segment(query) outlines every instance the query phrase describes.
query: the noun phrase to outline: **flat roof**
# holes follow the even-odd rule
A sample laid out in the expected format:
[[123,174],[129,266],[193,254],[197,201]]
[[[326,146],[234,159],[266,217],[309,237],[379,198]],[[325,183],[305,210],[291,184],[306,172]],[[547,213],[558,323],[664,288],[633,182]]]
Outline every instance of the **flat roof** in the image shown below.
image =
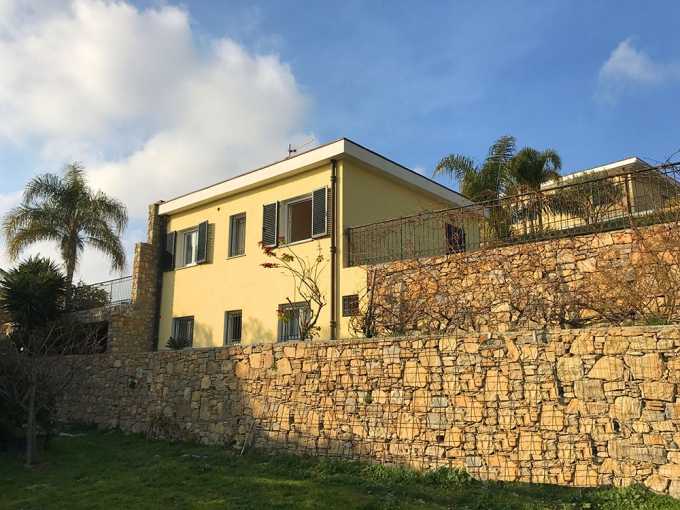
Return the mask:
[[389,159],[345,137],[296,155],[247,172],[220,182],[159,203],[159,214],[172,214],[192,208],[287,177],[298,174],[338,157],[348,155],[366,164],[395,178],[445,200],[456,206],[471,205],[473,202],[463,195],[441,184]]
[[633,165],[637,166],[648,167],[652,166],[645,161],[635,156],[631,157],[590,168],[579,170],[562,176],[560,180],[556,181],[554,180],[548,181],[542,184],[541,187],[545,187],[558,186],[569,180],[585,175],[598,173],[618,169]]

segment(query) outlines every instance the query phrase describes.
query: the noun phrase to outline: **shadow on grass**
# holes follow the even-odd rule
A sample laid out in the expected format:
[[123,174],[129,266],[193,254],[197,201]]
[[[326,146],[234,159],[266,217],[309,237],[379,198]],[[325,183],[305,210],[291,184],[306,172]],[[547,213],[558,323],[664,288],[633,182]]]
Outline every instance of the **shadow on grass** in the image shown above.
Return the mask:
[[113,508],[270,509],[441,509],[570,509],[635,510],[680,509],[680,503],[670,498],[654,495],[639,487],[623,489],[580,489],[543,485],[475,481],[463,472],[449,469],[421,472],[403,468],[357,462],[282,455],[272,456],[251,452],[244,456],[214,447],[146,440],[139,436],[112,432],[85,431],[55,440],[42,465],[32,470],[24,469],[19,458],[0,455],[0,509],[108,509]]

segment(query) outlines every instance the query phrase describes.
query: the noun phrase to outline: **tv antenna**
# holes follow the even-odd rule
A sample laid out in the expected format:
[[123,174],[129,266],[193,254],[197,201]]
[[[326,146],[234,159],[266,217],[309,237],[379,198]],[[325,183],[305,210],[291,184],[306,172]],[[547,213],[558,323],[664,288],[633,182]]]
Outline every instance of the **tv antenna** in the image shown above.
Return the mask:
[[315,138],[312,137],[303,143],[299,145],[295,145],[291,144],[288,145],[288,156],[289,158],[297,154],[299,150],[304,148],[315,143]]

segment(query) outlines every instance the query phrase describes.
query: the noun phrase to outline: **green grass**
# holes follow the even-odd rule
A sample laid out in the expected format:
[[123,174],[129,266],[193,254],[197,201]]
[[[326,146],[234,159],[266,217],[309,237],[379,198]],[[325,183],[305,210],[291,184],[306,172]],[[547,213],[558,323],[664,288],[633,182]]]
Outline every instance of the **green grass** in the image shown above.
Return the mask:
[[249,453],[242,457],[219,448],[145,440],[139,436],[112,432],[90,432],[78,437],[59,437],[52,444],[41,465],[32,469],[24,468],[19,457],[0,454],[0,508],[5,509],[222,509],[394,509],[560,509],[644,510],[680,509],[680,503],[666,497],[656,496],[637,486],[623,490],[607,489],[581,489],[514,483],[487,483],[471,480],[465,473],[443,469],[432,472],[418,473],[411,470],[354,462],[282,456],[269,456]]

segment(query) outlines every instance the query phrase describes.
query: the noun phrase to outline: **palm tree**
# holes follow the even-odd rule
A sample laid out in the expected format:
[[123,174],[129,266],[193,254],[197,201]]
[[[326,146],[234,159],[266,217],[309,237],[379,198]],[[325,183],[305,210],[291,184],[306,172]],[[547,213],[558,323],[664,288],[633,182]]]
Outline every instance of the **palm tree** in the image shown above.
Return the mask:
[[473,159],[461,154],[451,154],[441,159],[437,165],[433,174],[434,176],[445,175],[458,181],[462,193],[475,202],[491,202],[487,220],[491,230],[492,238],[499,240],[505,239],[510,233],[508,211],[500,206],[500,199],[508,183],[509,171],[509,165],[515,152],[515,138],[508,135],[500,137],[489,149],[487,157],[481,165],[477,165]]
[[533,231],[534,219],[538,217],[540,231],[543,231],[543,211],[545,207],[541,191],[541,186],[548,181],[555,181],[561,178],[560,171],[562,166],[559,154],[553,148],[540,151],[530,147],[524,147],[514,155],[509,165],[509,176],[511,183],[508,192],[511,196],[526,193],[533,193],[522,200],[521,210],[522,217],[530,219]]
[[451,154],[441,159],[437,165],[433,174],[435,176],[444,175],[459,181],[461,192],[473,201],[480,201],[497,200],[503,193],[508,181],[510,163],[515,153],[515,137],[506,135],[499,138],[489,149],[487,157],[482,165],[477,165],[473,159],[461,154]]
[[67,302],[70,300],[74,274],[85,246],[91,246],[109,257],[113,270],[123,270],[126,264],[125,252],[120,237],[127,226],[128,218],[126,208],[121,202],[106,195],[100,191],[95,192],[89,187],[81,164],[73,163],[66,166],[62,177],[48,173],[34,177],[26,186],[21,204],[8,212],[3,221],[3,230],[7,241],[9,257],[15,260],[25,248],[39,241],[54,241],[58,243],[65,268],[67,289]]

